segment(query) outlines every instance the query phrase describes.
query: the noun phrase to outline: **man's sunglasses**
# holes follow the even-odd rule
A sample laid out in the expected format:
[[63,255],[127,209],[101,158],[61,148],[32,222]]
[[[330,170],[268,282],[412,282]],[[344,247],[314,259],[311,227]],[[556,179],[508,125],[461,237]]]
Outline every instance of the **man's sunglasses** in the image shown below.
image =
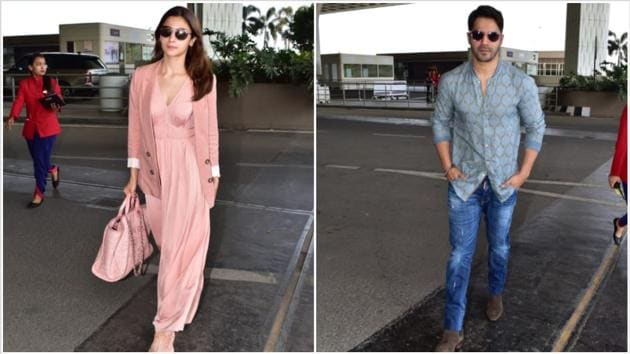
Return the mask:
[[[184,40],[192,33],[185,31],[187,30],[183,29],[180,28],[175,30],[175,37],[179,40]],[[173,28],[165,26],[159,29],[159,34],[161,37],[170,38],[173,32]]]
[[485,32],[474,30],[476,31],[473,31],[469,32],[469,34],[473,40],[477,41],[481,41],[483,39],[484,35],[486,35],[489,41],[494,42],[498,41],[502,35],[498,32]]

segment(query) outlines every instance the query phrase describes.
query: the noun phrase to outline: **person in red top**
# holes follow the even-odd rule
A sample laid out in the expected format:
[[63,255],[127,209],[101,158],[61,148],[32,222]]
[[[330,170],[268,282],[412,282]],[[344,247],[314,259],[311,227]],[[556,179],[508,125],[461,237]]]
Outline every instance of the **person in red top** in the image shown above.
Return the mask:
[[21,81],[18,91],[7,121],[7,125],[10,130],[18,118],[24,105],[26,106],[27,115],[24,124],[22,134],[26,141],[33,161],[36,184],[32,201],[28,205],[29,209],[40,206],[43,202],[47,176],[51,173],[54,189],[59,185],[59,167],[51,164],[50,158],[56,137],[61,131],[57,116],[60,107],[54,104],[49,109],[38,100],[53,92],[62,98],[61,89],[56,80],[46,75],[47,67],[45,57],[39,53],[32,54],[28,68],[31,72],[31,76]]
[[[609,178],[609,184],[612,189],[617,187],[614,185],[620,184],[623,191],[623,196],[627,203],[627,103],[620,117],[620,122],[617,140]],[[627,225],[627,213],[622,218],[613,218],[613,228],[614,226],[613,239],[618,246],[621,242]]]

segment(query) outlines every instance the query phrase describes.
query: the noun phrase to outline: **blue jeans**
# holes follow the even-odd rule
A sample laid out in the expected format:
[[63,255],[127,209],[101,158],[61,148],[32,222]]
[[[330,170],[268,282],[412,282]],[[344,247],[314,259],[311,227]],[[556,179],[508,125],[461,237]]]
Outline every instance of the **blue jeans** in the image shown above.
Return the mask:
[[506,280],[509,251],[509,231],[516,202],[516,192],[505,201],[501,202],[494,193],[486,177],[475,192],[465,201],[458,197],[453,187],[449,184],[448,193],[449,227],[449,237],[452,249],[446,271],[446,300],[444,330],[462,331],[466,307],[466,297],[481,215],[485,213],[488,245],[489,291],[490,295],[497,295],[502,293]]

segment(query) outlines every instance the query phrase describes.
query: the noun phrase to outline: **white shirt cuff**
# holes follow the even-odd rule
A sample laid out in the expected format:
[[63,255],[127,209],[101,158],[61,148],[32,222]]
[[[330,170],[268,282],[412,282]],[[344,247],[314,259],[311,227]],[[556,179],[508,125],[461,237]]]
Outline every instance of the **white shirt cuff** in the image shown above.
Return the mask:
[[128,158],[127,168],[133,168],[140,169],[140,163],[139,159],[135,158]]
[[211,167],[212,178],[213,177],[220,177],[220,170],[219,165],[215,165]]

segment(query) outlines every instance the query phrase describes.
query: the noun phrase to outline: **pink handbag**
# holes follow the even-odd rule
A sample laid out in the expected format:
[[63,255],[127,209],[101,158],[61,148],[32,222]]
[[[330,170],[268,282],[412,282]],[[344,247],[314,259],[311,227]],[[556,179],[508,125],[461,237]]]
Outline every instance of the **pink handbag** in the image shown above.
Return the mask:
[[104,230],[102,243],[91,270],[94,275],[108,282],[115,282],[124,278],[131,272],[136,276],[146,271],[146,265],[144,261],[153,253],[153,248],[148,239],[148,226],[144,219],[143,209],[140,205],[137,197],[126,197],[122,204],[116,217],[109,222]]

